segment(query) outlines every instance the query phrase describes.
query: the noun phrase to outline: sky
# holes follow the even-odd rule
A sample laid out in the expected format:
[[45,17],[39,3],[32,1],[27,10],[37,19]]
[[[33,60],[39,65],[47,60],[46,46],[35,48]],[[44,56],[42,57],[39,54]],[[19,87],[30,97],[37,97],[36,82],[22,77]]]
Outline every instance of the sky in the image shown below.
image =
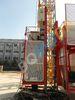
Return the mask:
[[9,38],[7,39],[12,38],[17,38],[21,39],[24,38],[25,26],[32,25],[36,24],[35,23],[36,17],[35,19],[36,15],[36,0],[0,0],[0,38]]
[[75,0],[56,0],[56,20],[58,20],[59,26],[63,23],[62,22],[66,21],[65,20],[65,4],[75,4]]
[[[35,26],[37,21],[37,0],[0,0],[0,39],[24,39],[25,27],[28,26]],[[56,0],[56,18],[59,22],[59,26],[65,19],[65,12],[64,8],[65,10],[64,4],[67,3],[75,3],[75,0]]]

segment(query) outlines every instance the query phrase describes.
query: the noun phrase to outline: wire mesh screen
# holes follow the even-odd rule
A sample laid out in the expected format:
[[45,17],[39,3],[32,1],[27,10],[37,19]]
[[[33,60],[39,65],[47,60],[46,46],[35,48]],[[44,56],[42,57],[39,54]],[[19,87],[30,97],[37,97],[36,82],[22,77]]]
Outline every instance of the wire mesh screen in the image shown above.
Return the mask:
[[24,77],[25,81],[32,82],[42,82],[44,79],[44,42],[42,41],[28,41],[26,42],[26,46],[25,51],[26,49],[25,56],[25,73]]
[[75,44],[75,22],[67,22],[67,40],[68,44]]
[[65,7],[65,20],[68,21],[75,21],[75,4],[66,4]]

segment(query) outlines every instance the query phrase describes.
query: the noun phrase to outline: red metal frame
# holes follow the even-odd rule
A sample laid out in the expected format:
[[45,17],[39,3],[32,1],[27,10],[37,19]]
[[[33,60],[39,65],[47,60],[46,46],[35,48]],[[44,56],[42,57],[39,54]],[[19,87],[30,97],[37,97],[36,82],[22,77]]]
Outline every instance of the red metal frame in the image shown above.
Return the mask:
[[[23,73],[23,80],[22,80],[22,84],[24,86],[24,85],[28,85],[30,87],[29,85],[45,85],[46,84],[46,66],[47,64],[46,64],[46,59],[47,57],[46,57],[46,52],[47,50],[46,50],[46,47],[44,46],[44,51],[45,53],[44,53],[44,61],[45,63],[44,63],[44,80],[42,82],[32,82],[31,80],[30,82],[24,80],[24,73]],[[26,61],[26,58],[25,58],[25,52],[27,51],[25,50],[26,49],[26,41],[28,41],[28,40],[25,40],[25,43],[24,44],[25,44],[25,46],[24,46],[24,61]],[[46,41],[44,41],[44,45],[45,45]],[[46,39],[45,35],[44,35],[44,38]],[[26,32],[25,35],[26,35]],[[45,33],[44,34],[45,34]]]
[[[73,45],[71,45],[67,44],[67,25],[63,25],[62,30],[63,36],[63,40],[62,42],[59,38],[59,31],[58,33],[59,28],[57,27],[57,23],[55,26],[56,26],[55,29],[55,33],[57,40],[56,49],[55,47],[56,51],[56,59],[57,73],[57,80],[58,86],[61,85],[59,86],[63,86],[62,81],[65,79],[62,79],[61,74],[61,68],[62,68],[60,64],[59,63],[60,58],[59,57],[61,48],[62,49],[64,49],[64,53],[65,57],[64,55],[65,59],[65,64],[66,70],[65,68],[66,72],[66,77],[64,77],[66,80],[64,89],[65,88],[67,92],[67,93],[74,92],[75,92],[75,87],[71,87],[69,81],[70,83],[69,74],[71,70],[70,66],[71,68],[70,63],[70,54],[75,54],[75,44]],[[64,66],[63,65],[63,67],[64,67]],[[64,72],[63,71],[63,73],[64,73]]]
[[57,42],[56,45],[55,49],[56,53],[55,62],[56,60],[55,66],[56,64],[56,68],[57,72],[56,70],[57,74],[56,72],[57,82],[58,86],[62,85],[62,80],[61,73],[60,69],[61,70],[59,63],[59,52],[60,50],[63,46],[59,38],[59,33],[58,22],[56,21],[54,25],[54,30]]
[[[56,51],[56,60],[57,74],[57,80],[58,86],[64,86],[65,89],[68,90],[68,61],[67,63],[68,59],[67,56],[68,58],[67,53],[67,37],[65,24],[62,29],[63,33],[63,40],[60,39],[59,28],[56,22],[55,24],[55,33],[57,40],[56,49],[55,47]],[[60,50],[63,49],[64,56],[62,57],[65,63],[66,64],[63,66],[59,64],[60,59],[59,55],[60,57]],[[63,79],[62,79],[61,73],[61,69],[65,66],[67,66],[65,68],[66,72],[66,76],[64,76],[64,72],[62,73],[63,75]],[[64,80],[65,80],[65,84],[63,84],[63,81]],[[66,81],[65,79],[66,78]]]
[[75,87],[71,87],[69,82],[70,82],[69,74],[71,70],[70,61],[70,54],[75,53],[75,44],[71,45],[70,46],[67,42],[67,24],[63,26],[63,33],[66,33],[64,35],[65,39],[64,37],[65,41],[65,44],[64,48],[65,48],[66,62],[66,66],[67,78],[66,76],[67,81],[66,85],[66,89],[68,93],[73,92],[75,92]]
[[70,82],[69,74],[71,70],[70,61],[70,56],[71,54],[75,54],[75,45],[67,45],[68,55],[69,64],[68,69],[69,69],[68,74],[68,93],[75,92],[75,87],[71,87],[69,82]]
[[44,52],[45,50],[44,57],[44,83],[46,87],[47,83],[47,7],[45,5],[45,17],[44,30],[45,28],[44,35]]

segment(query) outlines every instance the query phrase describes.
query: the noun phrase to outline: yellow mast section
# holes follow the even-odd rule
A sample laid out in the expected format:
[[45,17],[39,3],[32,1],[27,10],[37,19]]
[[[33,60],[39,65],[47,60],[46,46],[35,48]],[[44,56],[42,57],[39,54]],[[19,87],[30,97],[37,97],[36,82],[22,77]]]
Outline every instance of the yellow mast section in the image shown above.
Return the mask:
[[54,35],[52,28],[53,30],[53,28],[55,21],[55,0],[47,0],[46,4],[47,6],[47,45],[48,49],[47,54],[47,61],[48,65],[47,72],[47,83],[52,85],[54,82],[54,65],[55,67],[54,62],[54,57],[52,52],[53,50],[53,33]]
[[47,8],[47,49],[48,47],[47,56],[47,66],[48,64],[47,69],[47,84],[51,84],[50,85],[54,83],[54,58],[52,53],[53,49],[52,47],[53,45],[53,34],[54,34],[52,30],[54,24],[56,19],[55,18],[55,0],[39,0],[38,5],[38,27],[41,29],[45,28],[44,27],[44,20],[45,22],[44,14],[45,16],[44,12],[45,14],[43,7],[44,4]]

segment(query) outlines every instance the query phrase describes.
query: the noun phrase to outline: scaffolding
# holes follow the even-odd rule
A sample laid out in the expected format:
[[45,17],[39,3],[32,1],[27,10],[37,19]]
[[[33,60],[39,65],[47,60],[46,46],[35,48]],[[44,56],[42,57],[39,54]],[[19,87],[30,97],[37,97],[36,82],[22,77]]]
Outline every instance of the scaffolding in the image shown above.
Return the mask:
[[[38,11],[38,12],[42,12],[40,13],[42,14],[38,13],[39,18],[38,16],[38,26],[40,29],[40,33],[41,33],[43,29],[44,31],[44,26],[45,24],[47,29],[45,35],[46,33],[46,37],[47,41],[46,40],[47,46],[47,84],[49,85],[53,85],[54,84],[54,80],[55,74],[54,76],[55,71],[54,71],[56,66],[55,65],[55,60],[54,62],[55,58],[55,56],[54,58],[55,54],[53,54],[55,45],[56,44],[56,40],[54,30],[54,26],[56,19],[55,15],[56,16],[55,4],[55,0],[39,0]],[[45,7],[45,12],[43,8]],[[45,15],[46,13],[46,17],[45,19]]]
[[54,40],[55,42],[54,38],[55,40],[54,35],[55,35],[54,32],[54,27],[53,29],[56,18],[55,20],[55,12],[56,14],[55,9],[55,0],[47,0],[46,4],[47,10],[47,49],[48,47],[47,56],[47,65],[48,63],[47,70],[47,84],[49,84],[53,85],[54,83],[55,78],[54,80],[55,76],[55,61],[54,56],[56,55],[53,54],[55,45]]

